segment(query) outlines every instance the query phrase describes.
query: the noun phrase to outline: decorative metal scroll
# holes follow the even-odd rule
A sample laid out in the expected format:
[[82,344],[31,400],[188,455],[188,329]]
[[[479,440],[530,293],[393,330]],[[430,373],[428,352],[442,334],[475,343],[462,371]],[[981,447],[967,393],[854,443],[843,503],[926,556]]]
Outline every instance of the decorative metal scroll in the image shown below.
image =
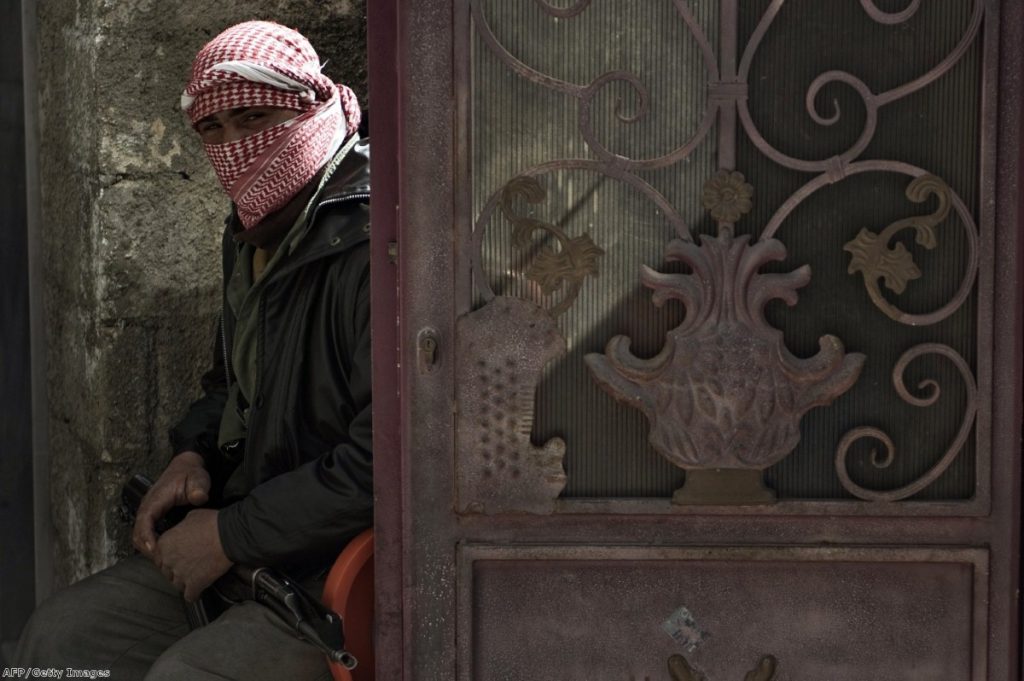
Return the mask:
[[[519,214],[515,211],[514,202],[517,195],[534,204],[542,202],[546,195],[539,182],[534,177],[519,177],[506,184],[502,194],[501,207],[507,218],[514,224],[513,241],[516,247],[527,254],[529,264],[526,269],[527,279],[535,284],[542,295],[550,295],[562,289],[567,289],[561,301],[549,310],[552,315],[556,316],[567,310],[578,296],[586,276],[598,274],[597,260],[605,253],[586,233],[577,237],[570,237],[561,229],[553,224]],[[534,236],[536,232],[553,236],[558,242],[558,249],[534,243]]]
[[871,501],[895,501],[908,498],[926,488],[948,469],[965,443],[972,427],[977,408],[976,403],[977,387],[967,362],[955,351],[946,345],[930,343],[916,346],[902,355],[893,370],[892,380],[898,395],[907,403],[917,407],[928,407],[936,403],[941,394],[941,388],[935,380],[929,379],[918,383],[918,389],[929,391],[925,397],[911,395],[904,382],[904,374],[908,365],[914,360],[924,355],[933,354],[945,357],[955,365],[967,389],[967,408],[955,439],[943,455],[927,472],[911,483],[895,489],[883,491],[871,490],[854,483],[847,470],[847,457],[852,444],[861,438],[870,438],[883,442],[886,452],[880,456],[873,450],[870,460],[873,466],[880,469],[886,468],[892,464],[896,455],[896,448],[891,438],[882,430],[872,427],[859,427],[848,432],[839,443],[835,459],[835,464],[841,483],[846,490],[859,498]]
[[653,300],[657,306],[672,298],[681,301],[687,310],[684,322],[670,332],[661,353],[649,360],[638,359],[629,351],[630,339],[619,335],[610,340],[604,354],[588,354],[585,359],[597,383],[617,400],[643,410],[651,424],[650,442],[657,452],[683,469],[709,471],[704,475],[690,475],[672,499],[677,503],[755,503],[773,500],[761,490],[759,472],[793,452],[800,438],[799,420],[810,408],[828,404],[856,383],[865,359],[861,353],[845,354],[842,343],[834,335],[820,338],[820,353],[808,359],[796,359],[784,345],[781,332],[769,326],[762,311],[770,300],[780,298],[792,306],[797,300],[796,290],[810,282],[810,268],[805,265],[788,274],[764,274],[757,271],[767,262],[785,260],[786,248],[775,239],[749,244],[749,236],[732,237],[733,223],[750,210],[752,189],[740,173],[722,171],[705,185],[704,205],[719,224],[718,238],[702,238],[699,244],[676,239],[667,246],[667,259],[689,264],[693,274],[662,274],[644,267],[642,282],[654,291]]
[[[852,256],[848,270],[850,274],[861,273],[868,293],[873,303],[883,312],[895,321],[907,324],[928,324],[936,317],[940,317],[943,311],[932,315],[911,315],[904,312],[884,298],[878,286],[878,280],[884,280],[886,287],[898,294],[903,293],[908,282],[921,276],[921,272],[914,262],[912,254],[899,242],[895,247],[890,247],[891,239],[904,229],[914,229],[917,244],[927,249],[935,249],[937,242],[935,227],[948,216],[951,205],[951,191],[943,181],[933,175],[925,175],[912,180],[906,191],[908,198],[919,204],[932,195],[939,198],[939,206],[932,214],[904,219],[889,225],[879,234],[863,228],[855,239],[843,246]],[[965,298],[970,289],[962,287],[962,294]]]
[[[516,243],[526,244],[526,234],[541,228],[560,242],[527,276],[550,291],[559,286],[566,292],[551,314],[559,314],[572,305],[583,277],[596,271],[597,247],[579,242],[580,257],[573,256],[572,238],[544,223],[527,223],[506,208],[509,195],[536,196],[538,186],[521,179],[570,170],[588,170],[628,186],[652,202],[677,234],[667,254],[696,268],[727,259],[742,270],[708,270],[706,282],[693,275],[661,275],[647,270],[643,282],[656,289],[655,302],[673,297],[683,301],[689,311],[684,324],[672,332],[662,354],[649,361],[637,360],[627,353],[628,341],[612,338],[605,361],[589,360],[598,381],[652,416],[652,444],[679,465],[738,465],[761,468],[799,437],[794,434],[800,410],[827,403],[852,385],[863,359],[843,355],[839,341],[825,337],[819,365],[804,365],[808,374],[829,385],[798,398],[791,379],[751,380],[725,386],[752,358],[777,354],[779,368],[767,370],[765,361],[753,362],[765,376],[792,376],[792,360],[763,319],[760,307],[772,296],[796,300],[794,291],[808,275],[802,268],[787,275],[759,274],[762,263],[783,257],[785,250],[775,235],[795,209],[822,188],[864,172],[894,173],[912,179],[906,193],[913,202],[936,196],[940,207],[929,215],[893,223],[879,233],[865,229],[844,247],[850,254],[850,273],[862,275],[867,296],[886,317],[902,325],[927,326],[946,320],[968,301],[978,272],[978,228],[962,197],[926,169],[895,160],[861,158],[876,136],[879,110],[935,83],[961,61],[979,35],[986,2],[973,0],[968,24],[953,50],[926,71],[899,86],[878,93],[856,75],[842,70],[826,70],[811,81],[805,95],[805,109],[813,121],[824,128],[836,125],[843,115],[835,99],[828,111],[818,110],[818,96],[828,84],[847,86],[859,99],[866,114],[862,130],[851,146],[817,159],[796,158],[779,150],[758,128],[750,112],[750,74],[757,52],[787,0],[771,0],[745,45],[722,44],[736,52],[719,58],[687,0],[672,0],[672,6],[698,46],[707,77],[705,107],[688,139],[676,148],[656,156],[634,158],[613,151],[600,138],[594,121],[597,96],[615,82],[628,89],[633,99],[629,114],[620,99],[613,110],[619,125],[630,125],[646,118],[652,95],[639,75],[622,70],[607,71],[582,84],[543,73],[510,52],[494,34],[479,0],[470,0],[473,25],[486,47],[511,70],[534,85],[576,99],[576,127],[588,151],[587,157],[552,160],[517,171],[520,177],[492,193],[477,217],[473,239],[474,280],[485,302],[494,298],[480,256],[483,238],[499,204],[516,226]],[[719,124],[719,167],[733,170],[736,134],[741,129],[759,152],[782,167],[814,175],[776,210],[753,245],[732,237],[731,228],[720,229],[719,236],[697,244],[677,209],[639,173],[684,162]],[[965,262],[954,297],[928,314],[910,314],[885,299],[878,282],[897,294],[921,274],[909,250],[890,241],[900,230],[913,229],[919,246],[929,249],[936,244],[935,227],[954,211],[966,238]],[[851,482],[844,465],[851,442],[869,435],[885,443],[887,454],[873,459],[880,468],[895,455],[895,447],[885,434],[868,427],[856,428],[843,439],[836,456],[836,469],[844,488],[864,500],[889,501],[914,495],[945,470],[964,444],[976,411],[974,378],[966,362],[951,348],[925,343],[907,350],[893,372],[898,394],[909,404],[928,407],[938,396],[938,385],[931,381],[929,398],[915,398],[902,387],[902,371],[909,359],[934,352],[953,360],[968,387],[968,404],[960,434],[932,470],[917,481],[892,492],[871,492]],[[706,316],[714,289],[729,277],[741,277],[744,322],[730,316]],[[922,2],[911,0],[899,11],[882,11],[873,0],[858,0],[869,19],[886,26],[900,25],[916,16]],[[736,211],[744,207],[743,187],[728,186],[728,176],[706,185],[704,203],[722,201]],[[685,350],[699,337],[703,347],[737,356],[725,372],[701,373],[698,352]],[[574,20],[592,6],[590,0],[580,0],[557,7],[546,0],[533,0],[542,12],[558,20]],[[722,22],[737,24],[740,0],[719,0]],[[773,404],[753,432],[733,421],[740,414],[756,414]],[[688,426],[669,435],[658,423],[677,417]],[[715,219],[727,225],[739,217],[721,206]],[[777,432],[761,424],[780,419]],[[649,381],[655,375],[664,387],[656,390]],[[697,425],[703,412],[712,413],[704,425]]]

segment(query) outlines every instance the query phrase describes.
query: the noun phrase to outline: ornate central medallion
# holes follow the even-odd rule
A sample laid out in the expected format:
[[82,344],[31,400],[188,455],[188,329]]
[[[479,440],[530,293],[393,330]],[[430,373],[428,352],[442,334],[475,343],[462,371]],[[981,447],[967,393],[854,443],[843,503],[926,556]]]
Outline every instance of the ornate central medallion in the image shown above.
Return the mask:
[[828,334],[819,340],[820,352],[806,360],[794,357],[785,346],[782,332],[770,326],[763,316],[766,304],[777,297],[792,306],[797,302],[796,290],[810,282],[810,268],[806,265],[786,274],[758,272],[765,263],[785,260],[786,248],[774,238],[751,243],[749,236],[733,237],[733,223],[750,210],[752,189],[739,172],[722,171],[705,184],[704,205],[718,223],[718,237],[698,237],[699,243],[682,238],[669,242],[665,258],[687,264],[693,274],[666,274],[644,267],[640,280],[652,290],[655,306],[676,298],[686,307],[685,321],[668,333],[663,350],[651,359],[639,359],[630,352],[630,339],[622,335],[610,339],[604,354],[594,353],[585,357],[596,383],[618,400],[642,410],[650,420],[650,443],[662,456],[688,472],[685,484],[672,498],[677,504],[744,504],[772,502],[776,496],[762,484],[762,471],[792,453],[799,441],[801,416],[813,407],[827,405],[850,388],[859,376],[865,357],[858,353],[846,354],[839,339]]

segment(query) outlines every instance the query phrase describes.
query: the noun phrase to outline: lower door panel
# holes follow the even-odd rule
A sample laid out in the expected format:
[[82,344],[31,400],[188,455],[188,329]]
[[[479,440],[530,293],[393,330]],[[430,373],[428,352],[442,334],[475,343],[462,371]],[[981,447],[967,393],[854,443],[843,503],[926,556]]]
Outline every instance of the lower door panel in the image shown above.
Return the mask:
[[568,681],[745,681],[777,679],[828,681],[985,679],[988,553],[980,549],[890,548],[694,548],[464,545],[460,551],[459,639],[461,681],[563,680]]

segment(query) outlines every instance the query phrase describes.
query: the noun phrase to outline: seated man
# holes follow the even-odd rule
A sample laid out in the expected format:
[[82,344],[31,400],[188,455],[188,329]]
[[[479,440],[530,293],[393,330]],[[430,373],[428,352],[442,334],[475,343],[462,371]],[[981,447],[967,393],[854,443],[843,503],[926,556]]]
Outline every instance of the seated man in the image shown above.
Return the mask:
[[[368,144],[359,141],[360,111],[354,93],[322,76],[318,56],[303,35],[271,22],[248,22],[229,28],[198,53],[181,102],[233,204],[223,241],[224,303],[211,370],[203,377],[204,394],[171,433],[174,456],[141,504],[132,537],[140,553],[72,586],[43,603],[26,626],[14,660],[19,667],[111,670],[111,679],[185,680],[220,679],[270,680],[330,678],[324,657],[261,605],[239,601],[209,625],[189,631],[182,598],[190,602],[235,564],[278,567],[318,595],[328,568],[348,540],[372,523],[372,489],[370,401]],[[190,512],[180,524],[158,536],[153,524],[176,505],[206,506]]]

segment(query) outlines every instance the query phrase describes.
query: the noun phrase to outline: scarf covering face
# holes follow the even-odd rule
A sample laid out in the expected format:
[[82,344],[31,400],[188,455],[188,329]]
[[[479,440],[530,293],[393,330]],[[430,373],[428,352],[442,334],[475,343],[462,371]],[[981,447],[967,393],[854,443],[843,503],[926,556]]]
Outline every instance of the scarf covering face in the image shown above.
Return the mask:
[[361,117],[358,101],[350,88],[336,84],[322,74],[318,56],[306,38],[292,29],[271,22],[251,21],[228,28],[203,47],[193,62],[190,79],[180,101],[193,126],[207,116],[235,108],[269,106],[298,110],[299,116],[239,140],[218,144],[204,144],[204,148],[225,191],[234,201],[242,224],[247,230],[287,203],[334,154],[346,138],[357,130]]

